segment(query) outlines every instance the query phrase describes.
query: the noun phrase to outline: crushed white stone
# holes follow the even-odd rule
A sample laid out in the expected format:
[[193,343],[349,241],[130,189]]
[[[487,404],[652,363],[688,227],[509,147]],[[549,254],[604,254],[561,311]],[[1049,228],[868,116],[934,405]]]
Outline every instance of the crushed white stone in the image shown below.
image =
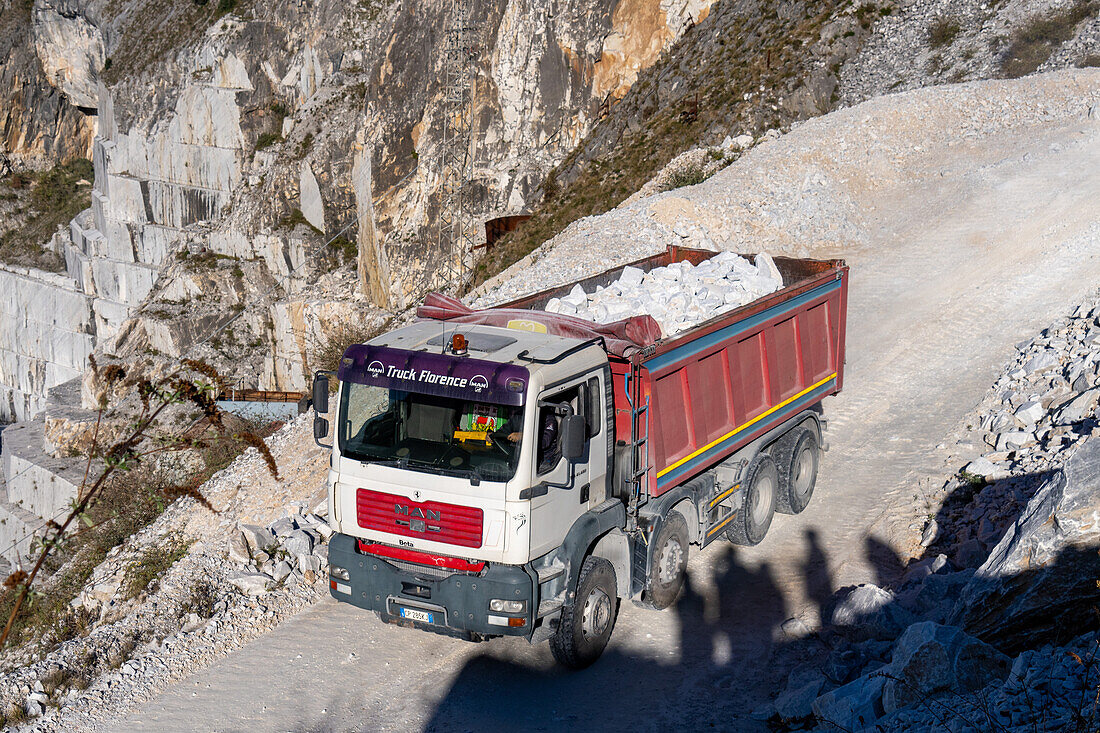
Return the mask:
[[666,267],[657,267],[647,273],[632,266],[625,267],[617,280],[589,294],[578,284],[566,296],[551,299],[544,308],[548,312],[574,316],[599,323],[609,323],[637,315],[650,315],[657,321],[664,337],[678,333],[722,313],[744,305],[780,289],[783,285],[781,274],[770,256],[764,253],[756,255],[754,263],[732,252],[723,252],[694,266],[689,262],[674,263]]

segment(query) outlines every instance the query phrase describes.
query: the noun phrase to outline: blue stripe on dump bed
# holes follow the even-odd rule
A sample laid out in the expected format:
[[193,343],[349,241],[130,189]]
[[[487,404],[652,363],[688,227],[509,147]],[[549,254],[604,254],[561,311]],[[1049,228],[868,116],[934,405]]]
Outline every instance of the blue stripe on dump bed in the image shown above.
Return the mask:
[[652,358],[641,364],[652,374],[710,349],[725,341],[734,339],[743,333],[753,329],[768,321],[781,316],[804,305],[809,302],[841,288],[842,280],[835,280],[792,299],[776,305],[748,319],[738,322]]
[[[666,473],[658,476],[657,489],[678,484],[683,476],[715,459],[723,452],[733,448],[737,443],[746,443],[771,429],[774,424],[782,421],[804,409],[835,390],[836,378],[834,375],[830,380],[774,413],[766,423],[755,425],[751,423],[732,433],[727,437],[703,452]],[[755,431],[748,429],[755,427]]]

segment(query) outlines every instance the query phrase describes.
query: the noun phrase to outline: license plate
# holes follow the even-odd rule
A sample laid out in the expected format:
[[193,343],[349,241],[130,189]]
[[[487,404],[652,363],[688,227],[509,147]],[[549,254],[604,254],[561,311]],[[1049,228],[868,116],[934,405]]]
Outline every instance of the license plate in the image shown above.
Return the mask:
[[402,607],[400,610],[401,617],[407,619],[431,624],[434,623],[434,614],[430,612]]

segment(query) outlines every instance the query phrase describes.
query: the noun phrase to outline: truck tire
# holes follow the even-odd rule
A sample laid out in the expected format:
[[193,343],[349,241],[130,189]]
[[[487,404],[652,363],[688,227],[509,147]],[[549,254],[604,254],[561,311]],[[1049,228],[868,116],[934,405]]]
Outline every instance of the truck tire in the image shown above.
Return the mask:
[[583,563],[573,600],[563,607],[556,632],[549,639],[551,651],[557,662],[570,669],[582,669],[592,664],[603,652],[610,638],[617,615],[618,603],[615,572],[610,562],[603,558],[589,556]]
[[777,511],[787,514],[797,514],[803,511],[809,504],[815,488],[819,464],[820,453],[817,439],[813,430],[802,428],[797,428],[781,441],[776,456],[779,468],[780,489],[777,501]]
[[773,520],[779,486],[779,475],[775,460],[769,454],[761,452],[755,457],[750,465],[742,482],[742,502],[737,515],[727,530],[727,537],[731,542],[741,545],[755,545],[763,540]]
[[648,580],[645,594],[640,604],[644,607],[656,610],[660,610],[670,607],[678,598],[684,585],[689,546],[687,522],[678,511],[672,511],[662,522],[654,539],[653,561],[648,572]]

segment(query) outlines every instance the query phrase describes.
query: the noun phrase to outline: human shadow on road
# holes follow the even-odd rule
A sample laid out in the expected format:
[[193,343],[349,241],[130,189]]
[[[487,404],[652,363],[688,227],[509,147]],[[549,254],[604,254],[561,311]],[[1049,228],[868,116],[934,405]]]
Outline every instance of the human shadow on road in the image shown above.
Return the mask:
[[882,588],[896,585],[905,573],[906,563],[890,545],[874,536],[867,536],[864,541],[865,551],[865,556],[875,572],[876,579],[875,584]]
[[643,730],[663,729],[690,719],[693,727],[717,726],[725,730],[761,725],[748,717],[752,711],[744,707],[753,696],[747,694],[766,681],[765,666],[771,653],[773,632],[785,618],[786,603],[767,563],[753,569],[740,561],[733,547],[726,545],[707,552],[715,569],[713,588],[701,588],[690,571],[680,600],[666,611],[646,610],[660,627],[659,614],[672,614],[679,634],[679,654],[665,659],[648,653],[645,629],[617,629],[613,644],[594,666],[574,673],[555,666],[547,659],[531,664],[488,653],[471,658],[462,669],[425,729],[430,731],[505,730],[521,726],[526,730],[584,729],[613,722]]
[[804,535],[807,545],[806,558],[801,568],[805,579],[807,597],[813,602],[817,609],[819,619],[823,621],[827,618],[834,592],[833,581],[829,568],[828,559],[815,529],[811,528],[805,531]]

